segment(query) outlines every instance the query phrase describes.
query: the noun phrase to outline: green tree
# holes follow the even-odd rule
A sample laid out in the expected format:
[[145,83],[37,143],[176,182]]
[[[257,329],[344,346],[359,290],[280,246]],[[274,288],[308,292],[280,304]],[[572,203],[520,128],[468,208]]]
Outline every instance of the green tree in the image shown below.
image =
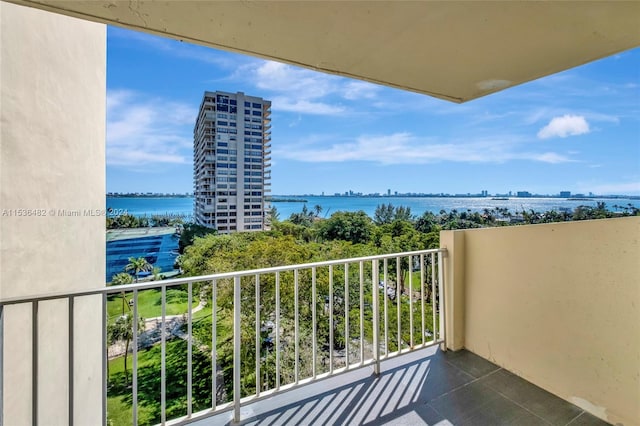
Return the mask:
[[395,208],[394,213],[393,220],[396,221],[402,221],[413,222],[414,218],[412,214],[411,209],[410,207],[400,206],[399,206]]
[[377,206],[374,212],[374,216],[373,220],[376,225],[381,225],[391,223],[393,219],[394,213],[394,209],[391,203],[387,204],[381,204]]
[[426,210],[424,214],[417,219],[414,226],[417,231],[424,233],[429,233],[437,230],[438,228],[437,217],[432,213]]
[[[415,229],[411,222],[400,220],[396,220],[389,224],[378,227],[375,231],[372,241],[381,253],[396,253],[428,249],[437,247],[439,240],[437,231],[430,233],[423,233]],[[405,285],[405,275],[411,272],[413,266],[407,258],[402,258],[400,262],[400,275],[397,277],[397,267],[395,259],[389,259],[389,267],[390,275],[397,280],[398,296],[404,293]]]
[[301,212],[291,214],[289,221],[297,225],[301,225],[307,227],[312,226],[314,220],[314,216],[313,212],[308,209],[306,204],[304,204]]
[[340,240],[349,241],[355,244],[362,243],[366,243],[370,240],[373,228],[370,218],[362,211],[356,212],[336,212],[331,217],[320,224],[319,231],[321,238],[328,240]]
[[156,281],[162,279],[163,277],[161,274],[161,268],[157,267],[153,267],[151,271],[153,276],[153,280]]
[[135,282],[138,282],[140,272],[144,272],[152,270],[153,266],[143,257],[135,258],[131,257],[128,259],[129,263],[125,267],[125,271],[133,271],[135,276]]
[[159,215],[155,215],[151,216],[151,226],[156,227],[164,227],[169,226],[170,222],[170,220],[168,217]]
[[[113,344],[119,341],[125,341],[124,367],[126,379],[128,383],[128,379],[127,361],[130,343],[133,337],[134,330],[133,315],[129,314],[121,315],[113,324],[108,325],[107,333],[107,337],[110,344]],[[136,322],[136,334],[145,329],[145,323],[143,318],[140,316]]]
[[322,206],[318,204],[317,203],[314,207],[315,216],[318,217],[323,210]]
[[[133,277],[129,274],[124,272],[116,274],[112,277],[111,285],[125,285],[133,283]],[[125,313],[125,305],[128,306],[126,302],[125,292],[121,292],[122,302],[122,315],[126,314]]]
[[272,224],[272,225],[278,222],[280,218],[280,215],[276,207],[271,207],[271,208],[267,213],[267,218],[268,222]]
[[216,234],[217,232],[215,229],[191,223],[184,226],[182,231],[180,235],[180,239],[178,243],[179,252],[182,254],[187,246],[192,245],[196,237],[202,237],[206,235]]

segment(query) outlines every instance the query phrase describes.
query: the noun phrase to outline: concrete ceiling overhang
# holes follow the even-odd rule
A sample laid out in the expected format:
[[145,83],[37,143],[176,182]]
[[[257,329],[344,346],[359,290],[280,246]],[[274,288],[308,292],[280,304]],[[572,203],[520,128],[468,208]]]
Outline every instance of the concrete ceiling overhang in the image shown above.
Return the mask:
[[296,1],[173,1],[8,0],[15,3],[94,21],[166,36],[199,44],[297,65],[324,72],[346,76],[429,95],[456,102],[463,102],[614,54],[640,45],[640,1],[566,1],[534,2],[508,1],[356,1],[352,2]]

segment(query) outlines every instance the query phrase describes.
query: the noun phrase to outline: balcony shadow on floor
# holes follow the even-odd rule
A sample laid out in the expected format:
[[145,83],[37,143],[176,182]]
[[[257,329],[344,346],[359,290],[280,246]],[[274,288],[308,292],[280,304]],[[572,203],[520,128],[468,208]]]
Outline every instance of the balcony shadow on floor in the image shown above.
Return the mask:
[[[381,362],[381,374],[377,377],[373,376],[371,366],[355,370],[298,388],[241,407],[241,425],[413,425],[550,425],[602,425],[606,424],[575,406],[523,380],[492,363],[468,351],[442,352],[434,346]],[[225,412],[195,423],[200,426],[231,425],[230,412]]]

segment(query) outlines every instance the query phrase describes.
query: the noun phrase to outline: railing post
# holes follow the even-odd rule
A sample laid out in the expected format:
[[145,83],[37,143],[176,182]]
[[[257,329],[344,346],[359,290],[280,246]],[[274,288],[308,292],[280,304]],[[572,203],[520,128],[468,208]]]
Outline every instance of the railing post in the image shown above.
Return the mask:
[[256,337],[255,360],[256,396],[260,396],[261,384],[260,380],[261,368],[261,321],[260,314],[261,316],[260,305],[260,283],[259,274],[255,274],[255,329]]
[[3,419],[3,408],[4,386],[4,363],[3,359],[4,343],[4,315],[3,317],[4,309],[4,305],[0,305],[0,424],[4,424]]
[[74,418],[74,297],[69,297],[68,300],[68,389],[68,422],[69,426],[73,426]]
[[161,423],[163,426],[166,422],[166,286],[163,286],[161,292],[161,314],[162,320],[161,327],[162,325],[161,334]]
[[192,317],[193,289],[193,283],[189,281],[188,288],[187,329],[187,406],[187,418],[190,418],[192,414],[193,404],[192,405],[193,391],[193,354]]
[[374,374],[379,377],[380,373],[380,341],[379,312],[379,270],[378,259],[372,261],[372,292],[373,298],[372,302],[373,306],[373,354],[375,362],[374,365]]
[[299,274],[298,269],[294,269],[294,351],[295,355],[294,366],[294,382],[297,386],[299,379],[299,369],[300,365],[299,354]]
[[443,252],[439,252],[437,258],[438,256],[438,295],[439,317],[439,327],[440,339],[444,340],[441,346],[441,350],[446,351],[447,347],[446,341],[445,318],[445,305],[443,289]]
[[241,276],[234,276],[234,306],[233,310],[234,314],[233,321],[233,340],[234,344],[233,351],[233,423],[240,423],[240,397],[241,388],[240,384],[241,376],[241,295]]
[[275,388],[277,392],[280,388],[280,328],[281,324],[280,323],[280,273],[276,271],[275,282],[276,290],[275,288],[276,316],[276,349],[275,347],[276,355],[276,367]]
[[212,313],[211,315],[212,325],[211,355],[212,359],[212,409],[215,409],[217,404],[217,293],[217,280],[213,279],[211,284],[212,286]]
[[[334,303],[333,288],[333,265],[330,265],[329,268],[329,373],[333,375],[334,361],[333,357],[334,351],[334,328],[333,307]],[[297,382],[297,373],[296,375],[296,384]],[[296,319],[298,314],[296,311]],[[296,330],[296,336],[297,334],[297,328]]]
[[360,302],[360,365],[364,365],[364,302],[364,272],[363,261],[359,261],[359,280]]
[[107,325],[108,327],[107,314],[107,294],[102,292],[101,301],[101,318],[102,328],[101,326],[102,337],[101,341],[102,347],[102,370],[101,375],[102,382],[101,386],[102,396],[102,413],[101,418],[102,422],[102,426],[107,426],[107,397],[108,377],[107,373],[108,363]]
[[317,302],[316,287],[317,283],[316,272],[316,268],[312,266],[312,351],[313,355],[312,362],[312,375],[315,380],[317,373],[317,314],[316,310],[317,306]]
[[[133,295],[133,310],[132,333],[132,351],[133,349],[132,358],[132,425],[137,426],[138,424],[138,324],[139,326],[138,317],[138,290],[134,288]],[[129,355],[126,352],[125,357]]]
[[38,348],[38,301],[34,301],[32,304],[32,390],[32,425],[38,425]]

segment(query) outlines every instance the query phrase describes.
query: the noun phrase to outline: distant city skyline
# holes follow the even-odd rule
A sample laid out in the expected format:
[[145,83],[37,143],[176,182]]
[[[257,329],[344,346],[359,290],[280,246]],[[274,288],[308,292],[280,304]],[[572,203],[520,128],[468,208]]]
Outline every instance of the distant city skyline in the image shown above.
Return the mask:
[[[292,196],[293,197],[378,197],[382,198],[387,197],[472,197],[476,198],[487,197],[500,197],[504,196],[518,198],[538,197],[543,198],[580,198],[584,197],[595,198],[639,198],[640,195],[624,194],[596,194],[592,192],[584,193],[573,193],[570,191],[561,191],[554,193],[543,194],[526,191],[522,191],[492,192],[485,190],[479,192],[451,193],[440,192],[432,193],[392,191],[367,193],[348,190],[348,191],[332,193],[310,193],[272,194],[273,198]],[[138,197],[191,197],[195,194],[191,192],[178,193],[174,192],[144,192],[125,191],[121,192],[107,192],[105,196],[110,197],[137,196]]]
[[349,189],[365,193],[385,193],[390,187],[406,193],[467,193],[471,186],[497,193],[522,190],[549,195],[563,190],[579,193],[640,195],[640,73],[640,48],[632,50],[460,105],[412,93],[290,66],[108,26],[107,97],[107,191],[168,192],[184,193],[192,190],[193,130],[203,90],[251,93],[272,101],[272,190],[273,194],[339,193]]

